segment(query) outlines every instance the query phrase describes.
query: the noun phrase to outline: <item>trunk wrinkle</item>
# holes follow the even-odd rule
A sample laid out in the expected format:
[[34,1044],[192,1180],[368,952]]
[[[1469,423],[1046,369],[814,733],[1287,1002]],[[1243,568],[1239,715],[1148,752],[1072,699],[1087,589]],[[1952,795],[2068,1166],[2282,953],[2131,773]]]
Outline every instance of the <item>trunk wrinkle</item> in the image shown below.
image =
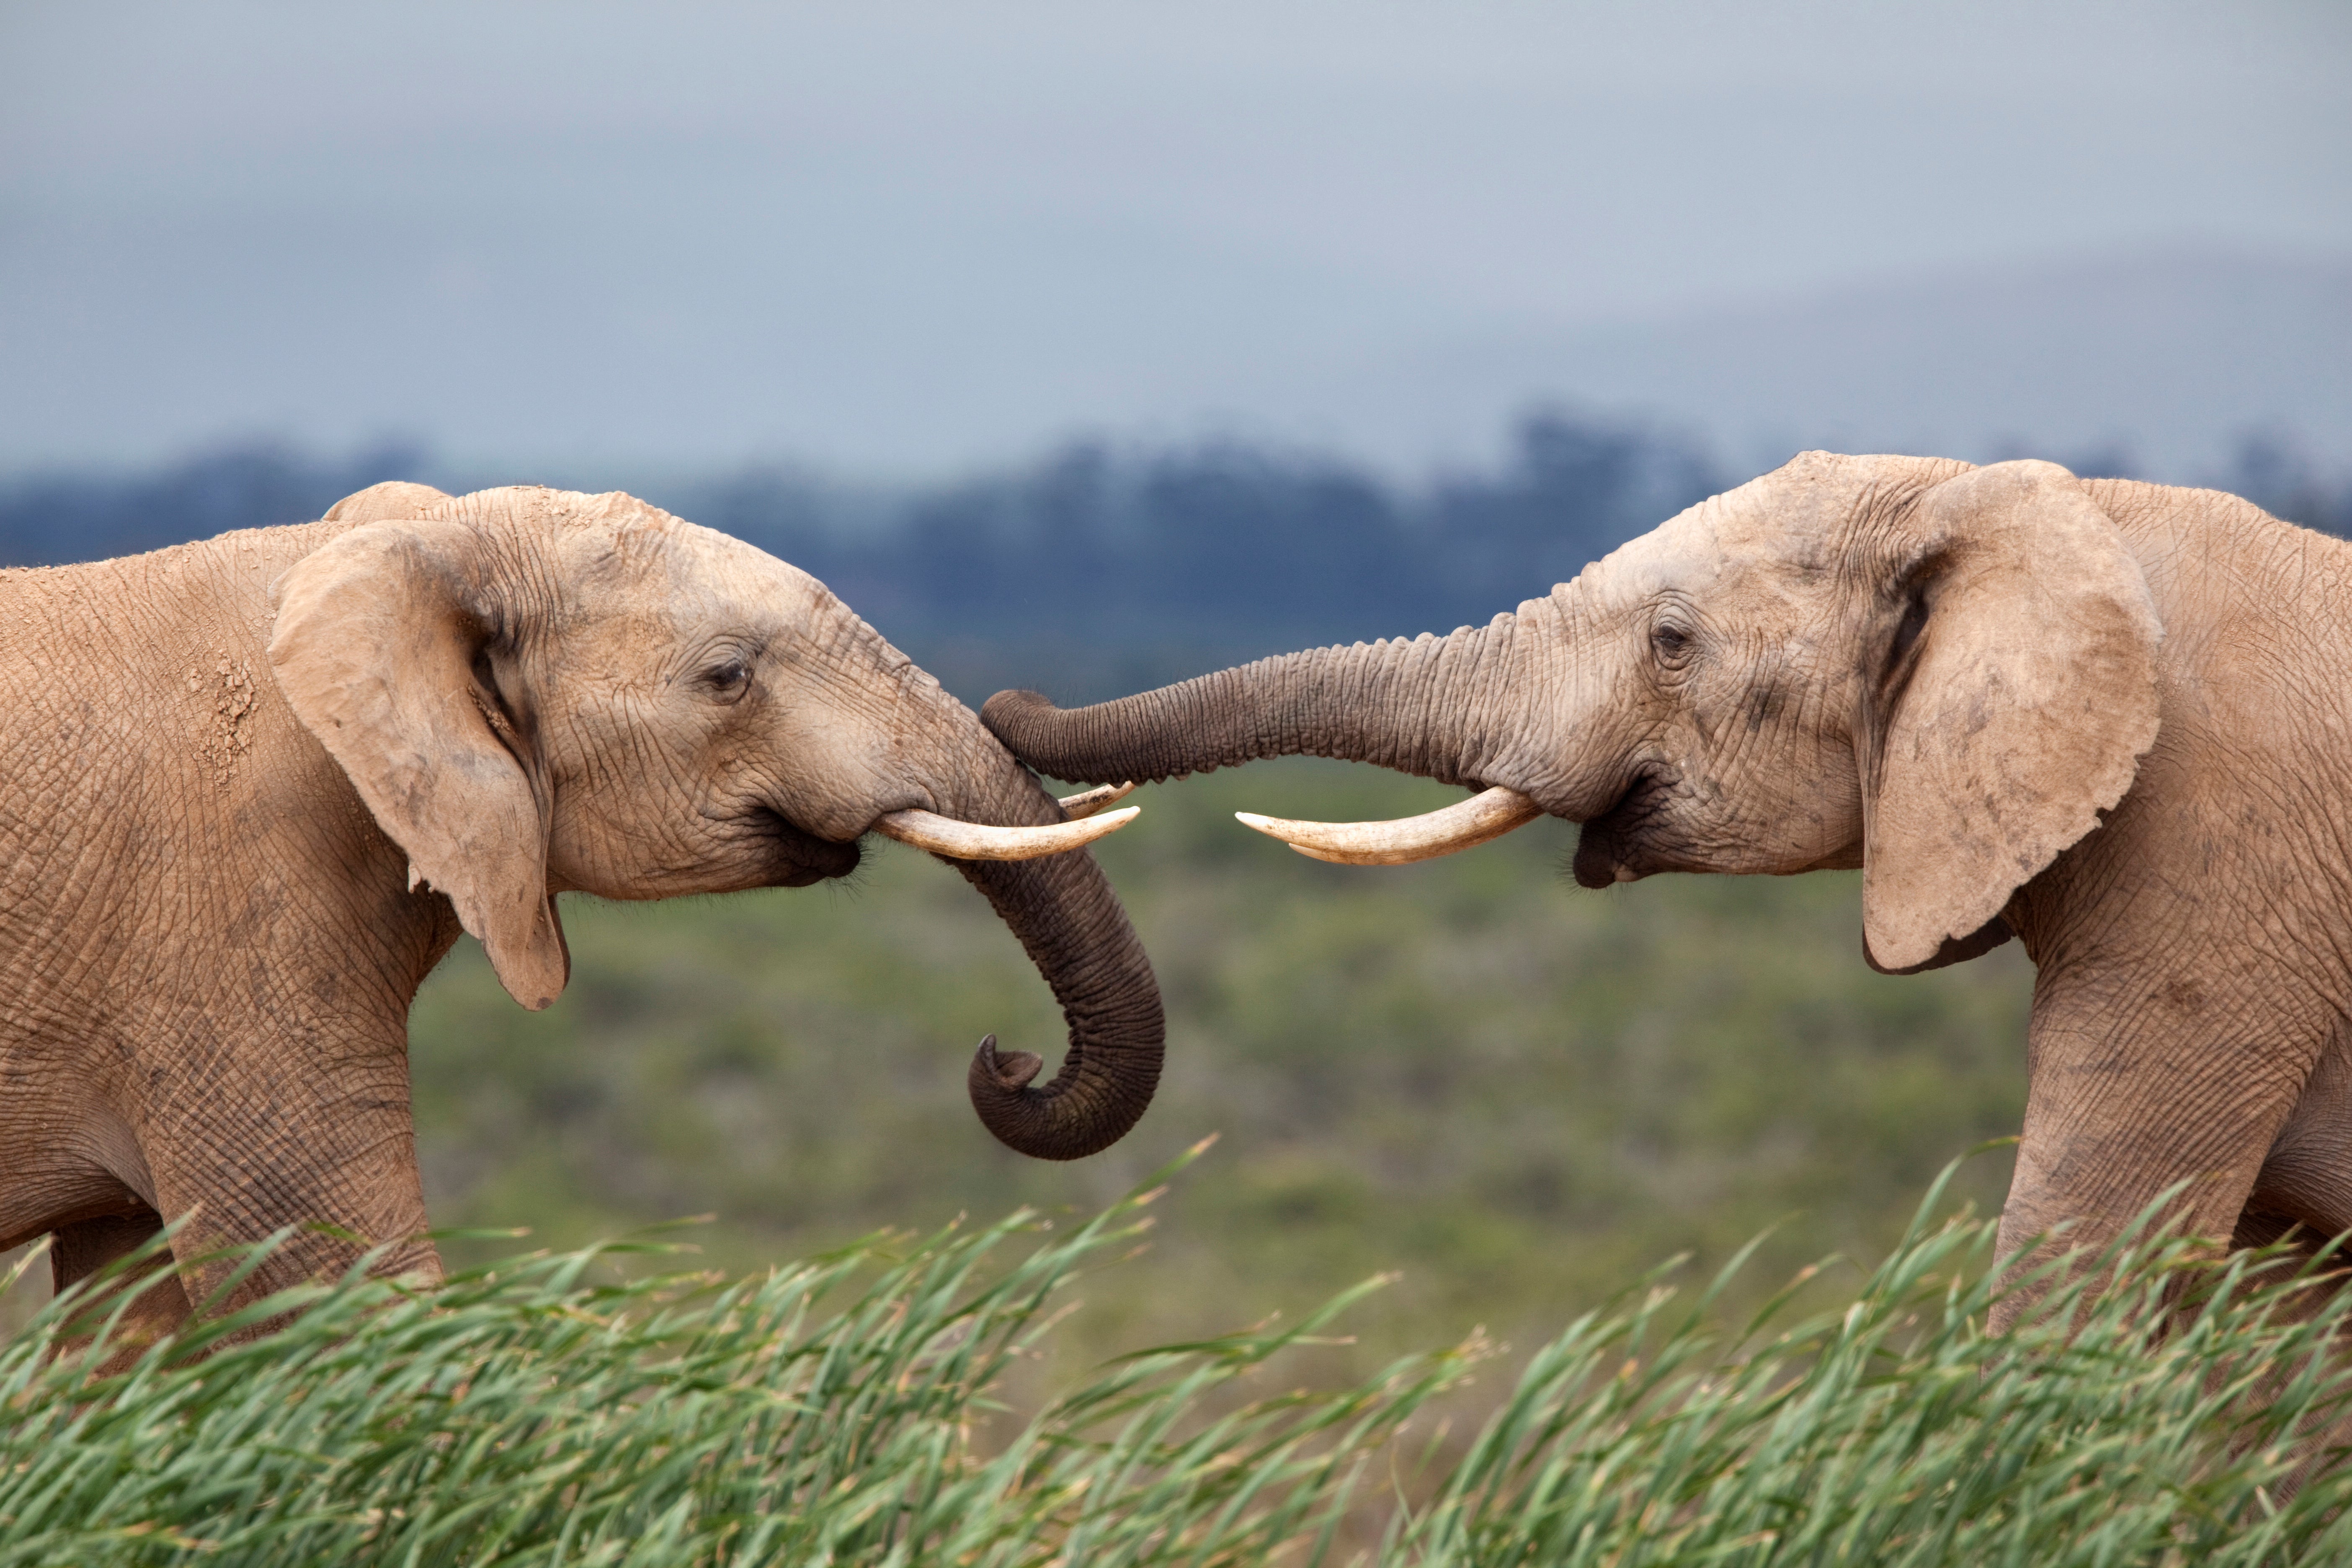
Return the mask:
[[1088,783],[1160,780],[1279,755],[1311,754],[1370,763],[1455,784],[1519,784],[1515,715],[1524,691],[1519,668],[1526,647],[1517,617],[1504,614],[1486,626],[1279,656],[1110,702],[1063,711],[1034,692],[1001,691],[982,709],[982,720],[1015,754],[1051,776]]

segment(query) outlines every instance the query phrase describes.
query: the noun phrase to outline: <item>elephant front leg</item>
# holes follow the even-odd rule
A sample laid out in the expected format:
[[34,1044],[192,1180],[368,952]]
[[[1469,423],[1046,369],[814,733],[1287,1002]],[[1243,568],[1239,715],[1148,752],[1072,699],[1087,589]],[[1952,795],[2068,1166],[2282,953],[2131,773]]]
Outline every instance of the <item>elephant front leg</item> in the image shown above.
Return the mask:
[[[2096,1255],[2164,1199],[2158,1223],[2170,1232],[2206,1239],[2218,1254],[2231,1247],[2265,1160],[2317,1058],[2321,1034],[2315,1028],[2309,1039],[2217,1037],[2207,1019],[2258,1016],[2173,972],[2140,984],[2112,980],[2067,992],[2036,991],[2032,1034],[2029,1099],[2014,1177],[2000,1226],[2000,1254],[2021,1274],[2071,1252]],[[1992,1312],[1992,1328],[2004,1331],[2030,1313],[2054,1279],[2011,1289]],[[2270,1023],[2278,1025],[2273,989]]]
[[[438,1280],[442,1268],[430,1241],[411,1123],[404,1058],[384,1050],[308,1073],[257,1062],[205,1092],[204,1137],[173,1138],[169,1128],[148,1127],[142,1136],[162,1212],[178,1219],[172,1246],[186,1269],[190,1297],[209,1311],[242,1307],[277,1289],[337,1278],[370,1249],[382,1248],[373,1266],[376,1273]],[[236,1266],[234,1257],[247,1246],[267,1242],[270,1256],[219,1303],[205,1301]]]

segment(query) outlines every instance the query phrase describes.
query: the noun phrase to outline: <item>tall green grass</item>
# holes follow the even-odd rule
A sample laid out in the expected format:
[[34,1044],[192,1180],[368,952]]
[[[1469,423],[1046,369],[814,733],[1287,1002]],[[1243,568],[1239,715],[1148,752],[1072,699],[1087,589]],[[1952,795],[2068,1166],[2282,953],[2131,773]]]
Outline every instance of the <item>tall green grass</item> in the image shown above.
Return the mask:
[[[1715,1289],[1686,1304],[1655,1277],[1545,1346],[1479,1430],[1449,1434],[1438,1413],[1480,1357],[1476,1344],[1404,1358],[1360,1385],[1312,1394],[1286,1386],[1281,1364],[1345,1316],[1353,1291],[1306,1322],[1128,1355],[1028,1416],[997,1396],[1054,1339],[1072,1284],[1133,1247],[1149,1192],[1064,1235],[1028,1214],[901,1247],[885,1238],[733,1284],[683,1275],[604,1284],[597,1251],[536,1257],[462,1273],[431,1292],[356,1276],[228,1313],[110,1373],[105,1337],[86,1352],[61,1345],[70,1299],[0,1352],[0,1564],[1287,1563],[1367,1558],[1402,1564],[2275,1563],[2352,1559],[2352,1477],[2324,1455],[2348,1384],[2338,1356],[2347,1305],[2308,1283],[2251,1288],[2259,1259],[2222,1262],[2143,1235],[2105,1260],[2115,1284],[2101,1295],[2053,1279],[2046,1312],[2011,1336],[1989,1336],[1990,1225],[1967,1216],[1918,1224],[1848,1304],[1800,1317],[1793,1287],[1744,1323],[1717,1323]],[[249,1331],[299,1308],[274,1334]]]

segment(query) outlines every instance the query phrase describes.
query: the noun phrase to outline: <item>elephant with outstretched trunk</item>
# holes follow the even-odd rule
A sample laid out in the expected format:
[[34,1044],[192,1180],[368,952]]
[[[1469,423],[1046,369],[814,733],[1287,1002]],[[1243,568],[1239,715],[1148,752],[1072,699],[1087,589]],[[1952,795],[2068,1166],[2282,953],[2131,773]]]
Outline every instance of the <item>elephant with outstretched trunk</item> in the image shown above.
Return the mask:
[[999,693],[982,720],[1032,766],[1068,780],[1155,780],[1292,752],[1368,761],[1479,790],[1477,798],[1402,824],[1249,823],[1324,859],[1391,864],[1467,846],[1546,813],[1584,825],[1573,870],[1587,888],[1675,870],[1777,874],[1860,868],[1865,955],[1880,970],[1907,973],[1971,958],[2015,937],[2036,964],[2027,1113],[2001,1237],[2011,1253],[2063,1223],[2074,1245],[2107,1239],[2178,1183],[2177,1221],[2215,1241],[2335,1236],[2352,1225],[2352,546],[2276,521],[2233,496],[2075,476],[2053,465],[1813,454],[1690,510],[1514,612],[1450,636],[1293,654],[1098,706],[1061,712],[1032,692]]
[[[1114,1142],[1149,1105],[1160,1067],[1163,1014],[1149,961],[1084,843],[1133,815],[1099,812],[1115,790],[1059,804],[950,696],[805,573],[630,498],[515,487],[456,498],[394,483],[351,496],[317,523],[246,531],[118,562],[0,574],[0,675],[11,704],[1,785],[0,1248],[54,1233],[53,1278],[68,1286],[174,1222],[182,1258],[298,1226],[294,1238],[234,1300],[349,1262],[361,1246],[384,1246],[383,1269],[435,1276],[410,1119],[404,1020],[417,987],[464,931],[479,938],[503,985],[526,1008],[551,1004],[570,973],[557,894],[636,900],[814,883],[850,873],[871,830],[938,852],[977,887],[1021,941],[1068,1016],[1070,1050],[1057,1077],[1034,1086],[1040,1058],[983,1042],[969,1070],[969,1093],[989,1131],[1024,1154],[1072,1160]],[[166,1329],[189,1310],[186,1293],[169,1280],[142,1299],[142,1326]]]

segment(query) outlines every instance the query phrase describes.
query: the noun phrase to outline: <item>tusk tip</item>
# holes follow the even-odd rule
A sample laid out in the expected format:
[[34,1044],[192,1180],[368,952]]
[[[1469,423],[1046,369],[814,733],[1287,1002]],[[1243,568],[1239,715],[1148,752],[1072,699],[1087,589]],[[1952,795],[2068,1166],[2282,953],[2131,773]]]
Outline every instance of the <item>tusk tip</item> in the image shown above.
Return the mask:
[[1356,863],[1347,858],[1332,854],[1297,840],[1292,832],[1302,825],[1254,813],[1237,811],[1234,814],[1237,821],[1255,830],[1277,839],[1300,855],[1329,863],[1341,864]]
[[1070,820],[1079,820],[1100,812],[1131,794],[1139,786],[1132,780],[1113,785],[1104,785],[1059,798],[1058,803]]
[[1122,828],[1139,815],[1139,808],[1131,806],[1073,821],[1025,826],[994,826],[959,821],[917,808],[893,812],[876,818],[873,830],[918,848],[957,860],[1018,860],[1069,852]]
[[1491,840],[1545,814],[1536,801],[1507,787],[1496,786],[1455,805],[1412,817],[1387,822],[1329,823],[1278,819],[1244,811],[1234,814],[1242,824],[1282,841],[1307,857],[1337,864],[1399,865],[1445,855]]

